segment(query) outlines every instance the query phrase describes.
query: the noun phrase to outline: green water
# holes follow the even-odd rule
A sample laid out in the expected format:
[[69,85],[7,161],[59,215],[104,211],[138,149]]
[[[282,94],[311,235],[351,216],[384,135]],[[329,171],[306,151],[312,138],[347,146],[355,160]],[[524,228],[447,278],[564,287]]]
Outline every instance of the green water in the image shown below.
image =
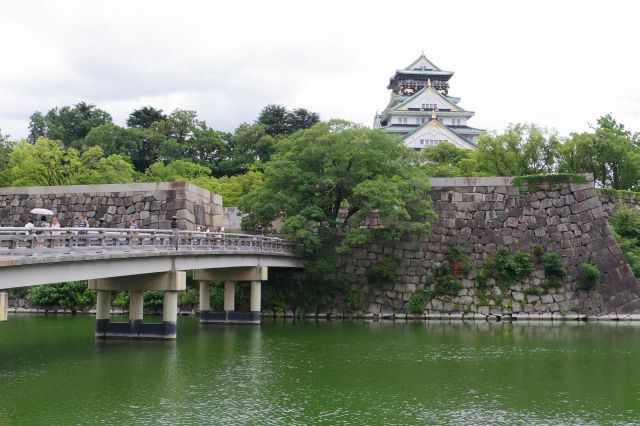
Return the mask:
[[629,324],[564,324],[332,322],[265,322],[259,327],[200,326],[196,318],[179,318],[177,342],[141,341],[94,341],[94,319],[89,316],[37,316],[17,315],[0,324],[0,425],[123,424],[387,424],[640,424],[640,326]]

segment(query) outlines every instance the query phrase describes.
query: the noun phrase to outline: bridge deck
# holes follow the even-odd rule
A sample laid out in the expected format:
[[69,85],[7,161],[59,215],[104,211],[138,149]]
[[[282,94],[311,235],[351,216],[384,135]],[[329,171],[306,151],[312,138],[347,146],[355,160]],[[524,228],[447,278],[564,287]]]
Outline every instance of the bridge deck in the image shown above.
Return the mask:
[[0,228],[0,288],[9,288],[83,279],[103,278],[180,270],[254,266],[289,267],[302,268],[302,260],[294,254],[293,245],[284,239],[254,235],[188,231],[85,228],[34,229],[14,228]]

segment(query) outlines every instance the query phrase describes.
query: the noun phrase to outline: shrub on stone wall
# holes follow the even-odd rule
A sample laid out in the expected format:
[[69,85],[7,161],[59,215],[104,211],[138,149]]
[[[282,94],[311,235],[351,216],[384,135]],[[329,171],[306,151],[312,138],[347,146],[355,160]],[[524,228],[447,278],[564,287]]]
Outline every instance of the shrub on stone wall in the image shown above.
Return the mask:
[[429,298],[438,297],[448,295],[455,296],[463,287],[462,283],[455,277],[451,273],[450,267],[448,262],[443,262],[440,267],[434,268],[434,272],[427,276],[427,288],[425,291],[425,295]]
[[363,301],[362,292],[354,292],[348,294],[343,303],[343,308],[345,312],[354,312],[361,311],[364,305]]
[[370,284],[377,284],[394,283],[396,276],[396,269],[398,266],[398,261],[393,257],[389,256],[384,258],[370,267],[367,272],[367,277]]
[[486,259],[482,268],[478,269],[477,280],[480,288],[484,288],[488,287],[488,279],[493,278],[497,286],[504,290],[508,289],[514,284],[520,282],[531,275],[534,266],[531,257],[528,253],[518,251],[512,255],[507,248],[499,249],[494,258]]
[[547,280],[545,284],[546,287],[557,287],[561,286],[563,278],[566,276],[566,270],[563,265],[560,257],[556,252],[551,252],[544,255],[542,261],[542,265],[547,277]]
[[595,288],[599,282],[601,275],[600,270],[594,265],[587,263],[581,263],[579,270],[579,276],[577,284],[577,288],[581,290],[585,290],[589,291]]
[[409,310],[413,313],[421,313],[425,311],[427,301],[423,293],[424,292],[416,291],[410,295],[409,300]]
[[558,173],[554,174],[543,174],[520,176],[514,176],[511,182],[513,186],[518,187],[521,193],[528,192],[535,192],[541,189],[546,185],[548,190],[548,185],[553,184],[571,183],[576,184],[586,184],[588,181],[583,175],[570,173]]
[[640,212],[624,206],[619,206],[611,216],[609,220],[615,235],[635,276],[640,278]]

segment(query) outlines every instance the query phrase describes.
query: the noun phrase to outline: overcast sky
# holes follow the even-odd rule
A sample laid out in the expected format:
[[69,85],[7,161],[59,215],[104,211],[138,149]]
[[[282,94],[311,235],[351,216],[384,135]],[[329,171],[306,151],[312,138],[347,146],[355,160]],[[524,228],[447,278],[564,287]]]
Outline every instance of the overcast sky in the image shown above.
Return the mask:
[[640,2],[628,1],[408,1],[184,1],[29,1],[0,3],[0,130],[15,139],[26,136],[30,114],[86,100],[111,113],[116,123],[123,124],[131,110],[148,104],[170,113],[174,108],[193,109],[213,128],[230,131],[243,121],[253,121],[264,104],[276,103],[318,111],[323,119],[343,118],[371,126],[375,112],[383,109],[390,98],[386,85],[394,70],[409,65],[422,51],[440,68],[454,71],[449,94],[462,97],[461,106],[477,113],[469,125],[499,131],[512,122],[533,122],[556,129],[562,134],[584,130],[600,116],[610,112],[630,129],[640,132],[640,57],[637,50],[640,37]]

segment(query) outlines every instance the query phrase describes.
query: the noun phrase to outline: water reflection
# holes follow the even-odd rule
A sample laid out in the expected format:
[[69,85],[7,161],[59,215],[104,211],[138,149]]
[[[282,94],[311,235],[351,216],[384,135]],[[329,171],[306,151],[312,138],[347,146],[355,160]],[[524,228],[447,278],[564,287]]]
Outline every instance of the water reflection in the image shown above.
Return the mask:
[[47,318],[26,316],[0,328],[0,423],[47,424],[232,424],[242,423],[277,424],[452,424],[580,424],[601,423],[634,424],[640,416],[640,328],[637,323],[529,322],[390,322],[282,320],[264,322],[260,327],[200,325],[196,318],[179,318],[177,341],[94,341],[92,317]]

